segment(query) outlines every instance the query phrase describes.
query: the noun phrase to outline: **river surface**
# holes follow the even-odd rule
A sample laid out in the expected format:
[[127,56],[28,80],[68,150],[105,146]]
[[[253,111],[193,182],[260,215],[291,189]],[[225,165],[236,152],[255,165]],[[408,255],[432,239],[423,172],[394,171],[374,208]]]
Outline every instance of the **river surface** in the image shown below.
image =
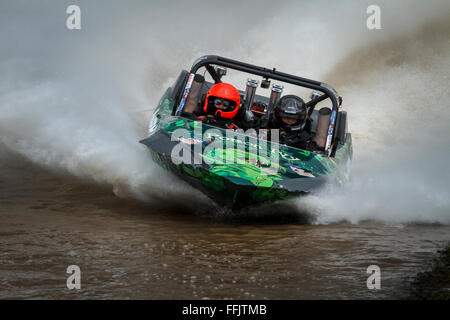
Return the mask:
[[[3,164],[0,170],[0,298],[53,299],[130,299],[366,299],[400,298],[407,295],[409,283],[417,273],[427,268],[438,250],[449,240],[450,226],[432,224],[391,225],[367,221],[356,224],[342,223],[314,225],[296,221],[277,220],[277,211],[268,221],[234,218],[232,222],[210,217],[200,216],[175,208],[155,210],[139,202],[117,198],[107,188],[32,165],[19,157],[9,157],[7,165]],[[381,268],[381,290],[368,290],[366,283],[368,266],[376,264]],[[81,270],[81,290],[68,290],[66,285],[68,265],[78,265]]]

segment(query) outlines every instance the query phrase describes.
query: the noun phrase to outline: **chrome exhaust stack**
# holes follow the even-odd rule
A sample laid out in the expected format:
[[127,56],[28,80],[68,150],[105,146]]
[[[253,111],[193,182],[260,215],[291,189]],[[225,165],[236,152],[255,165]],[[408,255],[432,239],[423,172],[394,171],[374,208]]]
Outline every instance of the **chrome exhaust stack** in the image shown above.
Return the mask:
[[314,136],[313,140],[320,148],[325,148],[328,134],[328,132],[332,111],[329,107],[324,107],[319,110],[318,123],[315,138]]
[[246,122],[252,122],[254,119],[254,115],[251,109],[252,109],[253,104],[257,86],[258,88],[259,80],[247,79],[247,83],[245,97],[244,101],[245,113],[244,117]]
[[278,104],[280,100],[284,87],[281,85],[273,84],[272,86],[271,95],[269,100],[269,104],[266,111],[261,120],[262,126],[266,127],[269,123],[269,121],[273,113],[274,109]]
[[196,111],[198,111],[199,107],[198,103],[200,98],[201,93],[205,80],[203,76],[198,74],[195,74],[193,79],[187,99],[184,107],[183,111],[187,113],[193,113]]

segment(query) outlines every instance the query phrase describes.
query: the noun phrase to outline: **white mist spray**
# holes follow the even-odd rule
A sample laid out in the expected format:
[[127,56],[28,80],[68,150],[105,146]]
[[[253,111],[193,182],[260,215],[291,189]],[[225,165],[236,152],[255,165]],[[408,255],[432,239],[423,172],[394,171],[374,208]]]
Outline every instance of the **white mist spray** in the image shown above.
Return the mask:
[[325,77],[339,88],[349,113],[350,129],[353,134],[355,152],[352,181],[342,189],[330,187],[318,194],[296,201],[299,207],[306,208],[316,215],[317,223],[326,223],[344,220],[355,222],[368,219],[399,223],[420,222],[450,224],[450,171],[447,166],[450,155],[450,91],[448,86],[450,65],[450,23],[446,15],[425,22],[403,34],[395,34],[388,38],[370,45],[360,47],[338,63]]

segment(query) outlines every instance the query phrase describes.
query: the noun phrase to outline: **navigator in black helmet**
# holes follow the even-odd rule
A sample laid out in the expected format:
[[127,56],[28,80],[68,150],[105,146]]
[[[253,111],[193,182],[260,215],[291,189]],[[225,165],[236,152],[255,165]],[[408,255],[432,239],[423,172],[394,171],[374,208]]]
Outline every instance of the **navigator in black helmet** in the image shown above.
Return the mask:
[[300,131],[304,129],[308,119],[308,109],[304,102],[300,97],[293,95],[286,95],[280,99],[279,105],[275,111],[275,118],[278,123],[279,127],[291,131]]

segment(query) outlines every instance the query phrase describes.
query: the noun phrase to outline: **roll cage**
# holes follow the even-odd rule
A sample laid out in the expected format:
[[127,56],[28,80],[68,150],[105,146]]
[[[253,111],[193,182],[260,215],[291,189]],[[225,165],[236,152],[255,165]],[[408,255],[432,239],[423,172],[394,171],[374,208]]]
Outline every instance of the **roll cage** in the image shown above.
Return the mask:
[[189,73],[186,70],[184,75],[179,76],[184,78],[182,86],[184,87],[186,84],[188,74],[196,74],[200,68],[205,67],[215,83],[222,83],[221,79],[216,73],[214,66],[220,66],[255,75],[260,76],[267,80],[271,79],[280,81],[321,92],[323,94],[305,103],[309,107],[313,107],[318,103],[327,99],[330,99],[332,103],[332,110],[334,115],[330,124],[331,144],[327,150],[329,155],[330,155],[335,145],[335,136],[339,128],[340,121],[336,121],[339,114],[340,98],[335,90],[330,86],[328,84],[305,78],[300,77],[285,73],[276,70],[276,68],[270,69],[246,63],[215,55],[206,55],[197,59],[193,64]]
[[214,55],[207,55],[201,57],[194,62],[189,73],[195,74],[201,67],[205,67],[208,72],[217,84],[218,83],[222,82],[211,65],[217,65],[244,72],[260,76],[266,79],[270,79],[277,80],[299,86],[304,87],[322,92],[324,94],[306,103],[309,107],[330,97],[332,104],[332,110],[337,112],[339,108],[338,97],[337,92],[330,86],[324,83],[300,77],[277,71],[276,68],[270,69],[218,56]]

